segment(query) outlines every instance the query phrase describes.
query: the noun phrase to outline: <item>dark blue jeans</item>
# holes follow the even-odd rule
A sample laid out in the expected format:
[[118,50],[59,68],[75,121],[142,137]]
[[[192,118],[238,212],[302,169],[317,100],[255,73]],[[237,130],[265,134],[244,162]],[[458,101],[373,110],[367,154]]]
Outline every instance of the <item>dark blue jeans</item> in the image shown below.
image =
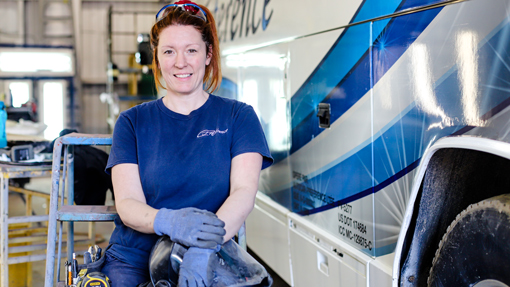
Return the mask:
[[139,284],[149,281],[150,279],[149,271],[146,269],[140,269],[129,264],[123,262],[119,260],[113,256],[107,251],[104,256],[106,256],[104,265],[101,271],[103,273],[110,279],[111,283],[111,287],[135,287]]

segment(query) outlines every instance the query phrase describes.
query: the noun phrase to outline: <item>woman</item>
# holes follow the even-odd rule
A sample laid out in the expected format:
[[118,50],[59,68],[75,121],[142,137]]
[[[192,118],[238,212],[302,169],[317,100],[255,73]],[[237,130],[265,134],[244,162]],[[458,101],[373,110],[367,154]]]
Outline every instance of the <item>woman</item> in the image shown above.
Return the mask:
[[179,286],[207,286],[211,284],[207,271],[207,262],[220,245],[233,237],[253,208],[261,168],[269,167],[272,161],[259,121],[251,107],[239,102],[214,96],[205,90],[216,90],[221,78],[219,48],[214,19],[207,8],[188,1],[180,1],[174,4],[165,6],[156,16],[156,21],[151,31],[151,44],[153,48],[153,66],[156,82],[161,85],[161,78],[165,84],[166,94],[163,98],[137,106],[121,113],[114,129],[112,148],[106,170],[111,172],[115,193],[117,213],[116,227],[111,237],[103,271],[112,281],[113,286],[134,286],[149,280],[148,261],[151,249],[160,235],[168,235],[172,240],[190,248],[184,256],[179,273]]

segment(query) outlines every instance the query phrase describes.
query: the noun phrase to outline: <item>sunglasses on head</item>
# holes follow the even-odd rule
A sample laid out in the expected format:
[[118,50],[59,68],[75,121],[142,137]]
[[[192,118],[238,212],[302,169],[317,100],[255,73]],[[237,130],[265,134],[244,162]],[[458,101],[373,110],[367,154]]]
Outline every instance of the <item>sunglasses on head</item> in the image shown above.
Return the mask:
[[185,4],[171,4],[167,5],[160,9],[160,10],[156,15],[156,22],[160,21],[163,18],[168,14],[165,12],[167,8],[181,9],[181,10],[189,12],[194,16],[195,16],[201,19],[205,22],[207,22],[207,19],[206,14],[199,6],[194,4],[187,3]]

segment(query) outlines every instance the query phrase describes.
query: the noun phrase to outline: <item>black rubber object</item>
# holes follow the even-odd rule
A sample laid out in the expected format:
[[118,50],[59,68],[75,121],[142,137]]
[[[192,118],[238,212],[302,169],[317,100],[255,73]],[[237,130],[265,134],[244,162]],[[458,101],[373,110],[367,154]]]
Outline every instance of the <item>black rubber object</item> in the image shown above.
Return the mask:
[[432,264],[428,281],[428,286],[452,286],[461,287],[473,286],[480,281],[491,279],[510,285],[510,194],[505,194],[484,200],[478,203],[470,205],[467,209],[461,212],[448,228],[440,243]]
[[149,262],[149,268],[151,281],[154,287],[172,286],[173,287],[178,285],[178,275],[180,263],[182,262],[184,254],[187,250],[186,248],[181,245],[171,241],[169,237],[165,235],[160,238],[156,243],[151,252]]

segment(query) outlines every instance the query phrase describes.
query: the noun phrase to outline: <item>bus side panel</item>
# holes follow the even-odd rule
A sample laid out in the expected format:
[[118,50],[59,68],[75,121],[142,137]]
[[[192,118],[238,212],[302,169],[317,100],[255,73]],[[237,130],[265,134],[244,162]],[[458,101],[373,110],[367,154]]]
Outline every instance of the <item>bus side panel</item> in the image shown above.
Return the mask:
[[[461,134],[467,126],[484,125],[478,119],[509,96],[492,90],[489,81],[473,92],[466,77],[483,75],[486,80],[495,79],[484,75],[493,73],[491,63],[499,61],[497,52],[488,53],[490,42],[505,23],[507,1],[496,1],[489,7],[481,1],[470,1],[437,9],[401,16],[391,20],[376,40],[372,48],[335,88],[318,85],[311,88],[307,101],[298,102],[297,106],[316,104],[323,89],[334,90],[321,102],[331,104],[331,113],[334,120],[330,129],[320,130],[314,113],[304,118],[292,131],[292,146],[288,162],[292,169],[291,210],[304,216],[315,224],[372,256],[388,254],[394,249],[415,170],[425,149],[437,139],[453,134]],[[366,33],[358,33],[359,39],[368,38],[375,31],[367,29]],[[373,107],[373,140],[371,135],[370,113]],[[297,111],[291,108],[292,122]],[[469,101],[471,95],[481,98]],[[370,95],[373,84],[373,103]],[[476,70],[468,70],[472,63]],[[295,145],[302,146],[293,152]],[[376,201],[371,198],[375,192]]]
[[[452,135],[471,134],[508,141],[508,134],[490,126],[491,119],[510,105],[509,83],[506,79],[510,78],[508,49],[510,45],[509,2],[505,0],[473,0],[363,24],[316,35],[306,34],[325,27],[300,24],[304,37],[269,45],[267,41],[282,39],[286,32],[295,36],[301,33],[278,13],[283,2],[271,1],[272,21],[265,32],[222,44],[229,51],[224,58],[224,76],[237,86],[236,98],[252,105],[260,117],[275,163],[261,173],[260,190],[273,200],[315,227],[346,243],[360,253],[378,258],[394,250],[417,167],[425,151],[440,138]],[[348,13],[353,21],[371,15],[366,5],[378,3],[387,9],[393,4],[392,12],[401,9],[406,5],[431,4],[439,1],[407,1],[402,5],[391,1],[384,5],[374,0],[356,4],[361,6],[344,15],[340,22],[344,23]],[[278,234],[278,246],[285,246],[285,240],[290,240],[290,252],[299,254],[299,244],[312,253],[309,240],[302,240],[291,228],[290,237]],[[298,256],[291,256],[292,266],[281,271],[286,280],[292,281],[292,272],[301,274],[311,264]],[[328,129],[320,128],[317,116],[319,104],[329,104],[331,111],[331,125]],[[231,49],[244,47],[250,43],[264,43],[268,45],[237,53]],[[261,237],[249,244],[260,250],[264,249],[264,241],[269,239]],[[249,227],[262,228],[269,234],[272,227],[257,226],[257,220],[248,220]],[[317,16],[312,7],[306,12],[310,19]],[[326,257],[317,253],[311,260],[318,262]],[[262,221],[282,226],[282,220]],[[256,216],[272,217],[257,210]]]
[[[480,132],[487,125],[483,116],[509,98],[508,83],[495,84],[499,79],[508,78],[508,69],[494,69],[503,66],[502,62],[508,61],[501,58],[501,52],[495,51],[494,47],[509,47],[507,34],[501,32],[508,23],[508,1],[493,1],[489,6],[486,1],[476,0],[444,7],[416,40],[411,33],[408,39],[397,29],[389,30],[375,41],[373,46],[374,72],[374,85],[373,89],[374,103],[374,189],[376,196],[374,207],[376,216],[375,234],[376,240],[376,255],[385,254],[393,251],[404,215],[416,168],[426,148],[442,137],[454,134],[459,136],[477,125]],[[412,19],[434,11],[426,11],[392,20],[400,30],[405,30],[405,26],[413,25]],[[398,55],[402,47],[408,47],[398,60],[392,60],[392,56]]]

